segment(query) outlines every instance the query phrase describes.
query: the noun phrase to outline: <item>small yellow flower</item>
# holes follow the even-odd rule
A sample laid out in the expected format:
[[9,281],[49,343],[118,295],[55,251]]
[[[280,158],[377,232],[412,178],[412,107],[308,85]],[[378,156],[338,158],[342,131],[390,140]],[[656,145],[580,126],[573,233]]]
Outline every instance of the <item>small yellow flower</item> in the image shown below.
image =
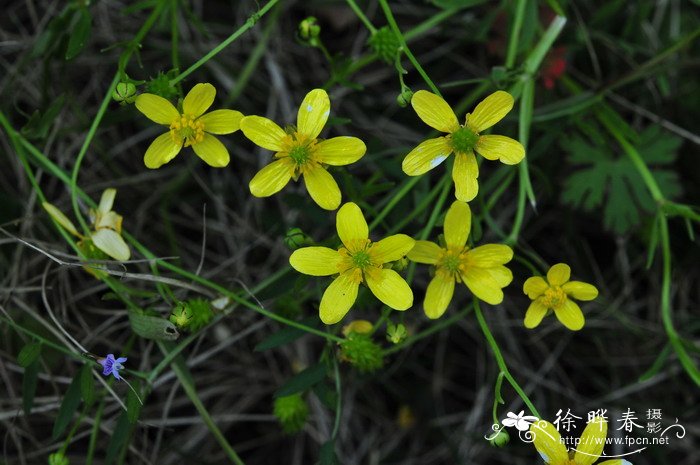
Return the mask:
[[471,213],[468,204],[456,200],[448,210],[444,223],[444,237],[446,244],[445,249],[430,241],[417,241],[415,246],[408,255],[409,260],[435,266],[435,275],[428,286],[424,301],[424,311],[429,318],[436,319],[444,314],[453,296],[455,282],[463,282],[476,297],[492,305],[501,303],[504,297],[502,289],[512,282],[512,272],[504,266],[513,258],[513,251],[509,246],[500,244],[488,244],[471,249],[466,245],[471,225]]
[[358,138],[345,136],[322,140],[318,138],[330,114],[330,99],[323,89],[314,89],[307,94],[298,111],[296,128],[288,133],[271,120],[258,116],[247,116],[241,120],[241,129],[245,136],[260,147],[277,152],[274,156],[275,160],[258,172],[250,182],[249,187],[252,194],[257,197],[268,197],[278,192],[285,187],[292,178],[296,181],[302,174],[307,190],[313,199],[322,209],[335,210],[340,205],[341,195],[338,185],[330,173],[325,169],[325,165],[339,166],[351,164],[360,159],[366,152],[366,145]]
[[414,239],[402,234],[393,235],[376,242],[370,241],[368,233],[368,226],[359,207],[355,203],[350,202],[343,205],[337,213],[336,224],[338,234],[343,244],[338,250],[325,247],[307,247],[296,250],[290,257],[290,263],[293,268],[302,273],[314,276],[325,276],[338,275],[324,293],[320,305],[320,318],[326,324],[333,324],[342,320],[356,300],[360,283],[364,282],[378,299],[388,306],[396,310],[406,310],[413,305],[413,293],[404,279],[395,271],[389,268],[383,268],[385,264],[401,259],[412,249],[415,243]]
[[[566,448],[556,427],[550,423],[543,420],[533,423],[529,429],[533,436],[533,443],[546,465],[592,465],[599,459],[604,447],[608,428],[606,419],[600,417],[596,417],[585,427],[575,451],[570,455]],[[597,465],[632,465],[628,461],[621,459],[601,461]]]
[[466,115],[465,124],[460,125],[454,112],[444,99],[428,91],[420,90],[414,94],[411,103],[418,116],[429,126],[448,135],[423,141],[405,157],[402,164],[403,171],[410,176],[421,175],[441,164],[450,154],[455,153],[455,158],[452,173],[457,199],[466,202],[471,201],[478,193],[478,167],[474,152],[478,153],[488,160],[499,160],[505,164],[511,165],[519,163],[525,156],[524,147],[517,141],[508,137],[497,135],[480,135],[480,133],[497,123],[512,109],[514,102],[513,98],[509,93],[502,91],[494,92],[477,105],[473,113]]
[[143,160],[147,168],[156,169],[173,159],[183,147],[191,146],[195,153],[211,167],[226,167],[231,159],[227,149],[213,134],[223,135],[233,133],[239,129],[242,114],[237,111],[223,109],[205,113],[213,103],[216,93],[214,86],[208,83],[201,83],[194,86],[182,101],[182,112],[178,111],[168,100],[155,94],[143,93],[136,98],[135,105],[145,116],[155,122],[169,127],[169,131],[156,138],[147,150]]
[[104,190],[99,204],[96,210],[90,210],[90,218],[92,229],[88,238],[79,233],[77,229],[67,216],[50,203],[44,202],[43,207],[56,222],[73,235],[81,239],[81,243],[86,241],[91,242],[100,250],[113,259],[120,261],[127,261],[130,257],[130,250],[121,235],[122,216],[111,210],[113,205],[116,194],[116,189],[111,188]]
[[525,327],[532,329],[539,325],[549,309],[553,310],[556,316],[563,325],[569,329],[576,331],[581,329],[585,322],[584,316],[579,306],[571,298],[586,301],[594,300],[598,294],[597,288],[590,284],[577,281],[569,281],[571,271],[569,266],[562,262],[551,267],[547,273],[547,280],[539,276],[535,276],[527,279],[524,284],[523,291],[533,301],[527,310],[524,322]]

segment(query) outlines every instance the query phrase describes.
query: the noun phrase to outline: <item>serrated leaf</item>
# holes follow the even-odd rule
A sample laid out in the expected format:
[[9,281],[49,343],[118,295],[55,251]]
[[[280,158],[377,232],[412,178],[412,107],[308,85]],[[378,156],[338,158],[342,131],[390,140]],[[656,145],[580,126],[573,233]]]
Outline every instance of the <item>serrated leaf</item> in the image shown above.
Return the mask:
[[[292,327],[285,327],[285,328],[269,336],[255,346],[254,351],[263,351],[278,347],[290,343],[307,334],[306,331]],[[306,319],[300,322],[308,326],[315,327],[318,320],[317,316]]]
[[54,423],[52,435],[53,440],[58,439],[62,434],[71,421],[81,401],[80,372],[74,377],[65,394]]
[[81,395],[84,402],[86,406],[90,406],[94,403],[95,397],[95,392],[94,379],[91,365],[86,363],[81,370],[80,375],[80,383]]
[[25,415],[30,415],[33,405],[37,386],[38,376],[40,365],[37,357],[29,366],[25,367],[22,384],[22,402]]
[[274,394],[274,398],[287,396],[307,390],[324,379],[326,375],[326,366],[322,362],[307,368],[291,378],[278,389]]
[[[654,202],[638,170],[627,156],[617,154],[614,150],[615,144],[603,138],[598,138],[577,136],[561,145],[569,154],[568,161],[579,168],[565,180],[561,198],[564,203],[589,211],[602,207],[603,222],[606,228],[618,234],[626,233],[640,223],[642,215],[650,213],[655,209]],[[634,138],[639,141],[638,151],[646,163],[666,199],[674,199],[682,193],[676,172],[660,167],[674,162],[681,142],[680,138],[660,130],[657,126],[647,128]],[[596,129],[591,126],[578,126],[589,136]]]
[[65,59],[70,60],[76,56],[81,52],[89,38],[90,38],[92,18],[87,8],[81,8],[77,13],[78,19],[73,22],[74,25],[71,32],[66,52]]
[[177,339],[179,334],[174,324],[167,320],[161,317],[148,315],[131,310],[129,313],[129,320],[133,331],[138,335],[147,339],[171,341]]
[[42,347],[40,342],[32,342],[25,345],[18,354],[17,361],[20,366],[25,368],[34,363],[40,356]]

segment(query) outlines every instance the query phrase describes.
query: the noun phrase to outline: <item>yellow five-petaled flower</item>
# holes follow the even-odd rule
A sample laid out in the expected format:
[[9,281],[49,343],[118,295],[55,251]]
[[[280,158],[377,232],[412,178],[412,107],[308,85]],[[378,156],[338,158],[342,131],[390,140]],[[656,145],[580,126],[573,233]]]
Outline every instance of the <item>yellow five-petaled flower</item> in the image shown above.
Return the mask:
[[421,143],[404,158],[402,165],[403,171],[410,176],[421,175],[441,164],[450,154],[455,153],[452,175],[457,199],[466,202],[471,201],[478,193],[478,166],[474,153],[475,152],[490,160],[499,160],[503,163],[510,165],[519,163],[525,156],[524,147],[517,141],[509,137],[498,135],[481,135],[482,132],[497,123],[512,109],[514,102],[513,97],[507,92],[497,91],[487,97],[477,105],[473,113],[466,115],[465,125],[460,125],[454,112],[444,99],[428,91],[420,90],[413,95],[411,103],[418,116],[429,126],[448,135],[426,140]]
[[446,244],[444,248],[430,241],[417,241],[415,247],[409,252],[408,257],[413,262],[435,265],[435,275],[428,286],[424,301],[424,312],[430,318],[438,318],[444,314],[452,298],[456,282],[463,282],[477,298],[494,305],[502,302],[504,297],[502,289],[512,281],[512,272],[504,266],[513,258],[513,251],[509,246],[500,244],[488,244],[470,249],[466,244],[470,232],[471,222],[471,213],[468,204],[456,200],[448,210],[444,223],[444,239]]
[[[530,428],[534,445],[546,465],[592,465],[600,458],[605,445],[607,434],[607,421],[602,417],[595,417],[588,424],[584,430],[574,451],[570,453],[562,441],[561,436],[555,426],[543,420],[533,423]],[[632,465],[629,461],[622,459],[601,461],[597,465]]]
[[318,137],[326,123],[330,112],[330,99],[323,89],[314,89],[307,94],[298,110],[297,119],[297,127],[286,132],[274,122],[266,118],[258,116],[247,116],[241,120],[241,129],[245,136],[262,148],[275,151],[275,160],[258,172],[250,182],[249,187],[252,194],[257,197],[268,197],[282,190],[292,178],[296,180],[303,175],[306,187],[313,200],[322,208],[329,210],[337,209],[341,201],[340,189],[331,174],[325,169],[325,165],[340,166],[354,163],[365,154],[366,146],[359,138],[343,136],[321,141]]
[[182,101],[182,112],[178,111],[168,100],[157,95],[146,93],[140,94],[135,101],[136,108],[154,122],[168,126],[170,130],[155,139],[145,153],[144,160],[146,167],[156,169],[173,159],[183,147],[191,146],[195,153],[211,167],[226,167],[231,159],[227,149],[213,134],[229,134],[238,130],[242,115],[239,111],[223,109],[205,113],[213,103],[216,93],[214,86],[208,83],[201,83],[194,86]]
[[533,301],[527,310],[524,322],[525,327],[534,328],[539,325],[549,309],[553,310],[556,316],[563,325],[572,331],[580,330],[584,325],[585,321],[584,316],[579,306],[571,298],[586,301],[594,300],[598,294],[597,288],[590,284],[577,281],[570,281],[571,268],[562,262],[551,267],[547,273],[546,280],[542,277],[538,276],[531,277],[526,280],[523,287],[523,291]]
[[351,202],[343,205],[337,213],[336,224],[338,234],[343,245],[337,250],[326,247],[307,247],[296,250],[290,257],[290,264],[299,272],[314,276],[325,276],[338,275],[325,291],[320,304],[320,318],[326,324],[338,323],[347,313],[356,300],[360,283],[364,282],[378,299],[395,310],[406,310],[413,305],[413,293],[404,279],[395,271],[383,265],[403,258],[415,245],[415,240],[403,234],[392,235],[374,243],[369,238],[368,226],[359,207]]

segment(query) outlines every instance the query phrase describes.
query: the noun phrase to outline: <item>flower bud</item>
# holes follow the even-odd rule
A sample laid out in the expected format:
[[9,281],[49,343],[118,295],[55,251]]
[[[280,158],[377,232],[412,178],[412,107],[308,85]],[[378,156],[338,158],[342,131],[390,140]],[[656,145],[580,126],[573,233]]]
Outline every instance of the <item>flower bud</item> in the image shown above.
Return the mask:
[[405,340],[408,335],[408,331],[404,325],[400,323],[396,325],[390,322],[389,322],[387,326],[387,340],[395,344],[397,344]]
[[371,332],[373,327],[372,323],[366,320],[354,320],[342,328],[342,334],[347,337],[352,333],[367,334]]
[[299,37],[304,41],[313,46],[317,46],[321,30],[321,28],[316,18],[312,16],[306,18],[299,23],[298,30]]
[[291,250],[295,250],[302,247],[312,245],[314,241],[299,228],[294,227],[288,230],[284,240],[286,246]]
[[176,325],[180,330],[187,328],[192,318],[192,313],[188,305],[183,302],[179,302],[173,309],[169,318],[170,322]]
[[119,82],[116,87],[112,93],[112,99],[123,104],[131,103],[134,101],[136,94],[136,87],[133,83],[129,82]]
[[398,105],[401,107],[406,107],[410,104],[413,94],[413,92],[407,87],[405,87],[399,95],[398,95],[396,100]]
[[497,432],[494,436],[489,439],[489,443],[494,447],[503,447],[509,443],[510,437],[508,433],[505,429],[501,429],[501,430]]

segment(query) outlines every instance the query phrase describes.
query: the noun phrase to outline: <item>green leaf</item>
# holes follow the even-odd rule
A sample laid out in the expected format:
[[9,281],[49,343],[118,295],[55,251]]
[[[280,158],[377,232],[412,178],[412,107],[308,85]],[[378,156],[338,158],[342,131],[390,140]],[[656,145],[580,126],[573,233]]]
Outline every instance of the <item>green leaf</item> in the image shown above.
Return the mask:
[[130,424],[135,424],[138,420],[141,410],[142,406],[136,394],[131,390],[128,391],[126,402],[128,418]]
[[19,353],[17,359],[18,364],[22,367],[26,368],[32,364],[37,361],[41,353],[41,342],[32,342],[24,346]]
[[[267,350],[291,343],[306,334],[308,334],[304,330],[292,327],[285,327],[285,328],[269,336],[255,346],[254,351],[258,352]],[[300,322],[308,326],[316,327],[315,323],[319,322],[317,317],[311,317]]]
[[94,380],[91,363],[86,363],[81,370],[80,375],[80,383],[81,395],[84,402],[86,406],[90,406],[94,403],[96,395],[95,392]]
[[29,415],[33,406],[37,385],[39,368],[40,367],[38,359],[37,359],[25,368],[24,372],[22,385],[23,409],[26,415]]
[[66,51],[65,59],[70,60],[76,56],[81,52],[89,38],[91,31],[92,18],[87,8],[81,8],[77,14],[77,21],[74,16],[73,26]]
[[105,465],[110,465],[117,457],[122,447],[125,445],[130,433],[132,427],[129,421],[127,412],[122,412],[110,437],[110,440],[106,450]]
[[[592,211],[602,208],[603,222],[606,228],[618,234],[624,234],[640,224],[642,217],[654,211],[655,204],[640,174],[630,159],[625,155],[617,154],[614,149],[617,145],[602,136],[598,128],[586,124],[580,127],[587,136],[577,135],[562,144],[563,148],[569,153],[569,163],[579,168],[565,180],[561,197],[563,202],[586,211]],[[634,134],[632,138],[638,140],[638,151],[650,170],[664,196],[668,199],[676,198],[681,194],[680,183],[676,172],[662,167],[672,164],[675,160],[682,141],[677,136],[664,132],[657,126],[650,126],[639,134]]]
[[333,439],[330,439],[322,445],[319,454],[320,461],[320,465],[333,465],[337,464],[337,457],[335,453],[335,444]]
[[25,125],[21,129],[21,133],[26,137],[30,139],[43,139],[47,137],[49,131],[55,122],[58,115],[65,103],[65,94],[61,94],[50,105],[42,115],[38,110],[34,112]]
[[285,383],[274,393],[274,397],[279,397],[288,396],[308,389],[323,380],[326,375],[326,365],[322,362],[307,368],[291,378]]
[[81,377],[79,372],[73,379],[67,390],[60,407],[53,428],[52,437],[54,441],[61,436],[65,429],[71,421],[81,401],[81,389],[80,384]]
[[166,319],[156,316],[149,315],[132,310],[129,313],[129,319],[133,332],[144,338],[149,339],[171,341],[177,339],[179,334],[175,325]]

